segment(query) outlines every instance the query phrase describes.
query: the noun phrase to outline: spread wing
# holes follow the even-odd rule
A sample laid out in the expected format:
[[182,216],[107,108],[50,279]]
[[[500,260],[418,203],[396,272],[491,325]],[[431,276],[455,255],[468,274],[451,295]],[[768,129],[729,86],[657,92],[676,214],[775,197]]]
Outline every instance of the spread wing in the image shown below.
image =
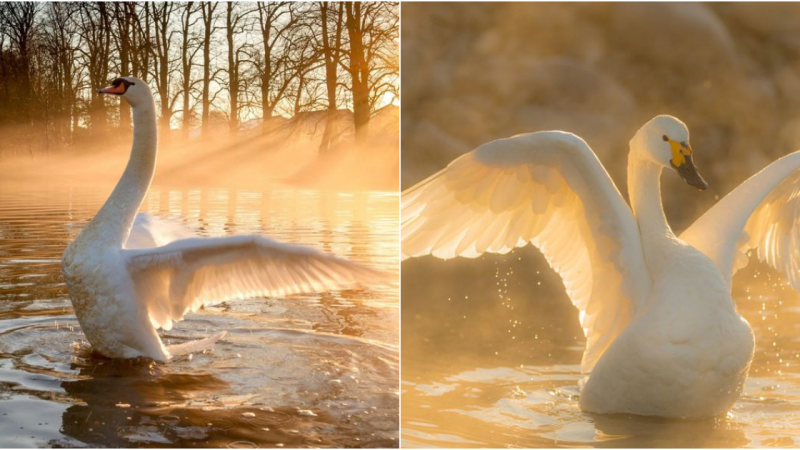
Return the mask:
[[150,248],[162,246],[179,239],[194,237],[194,233],[180,223],[154,215],[146,213],[138,213],[135,218],[130,234],[125,244],[125,248],[130,249],[135,249]]
[[748,260],[747,252],[754,248],[758,257],[780,272],[796,290],[800,290],[800,170],[800,151],[781,158],[747,180],[717,203],[681,234],[680,238],[705,254],[713,261],[730,284],[733,274],[740,268],[746,266]]
[[402,251],[404,259],[429,254],[444,259],[460,256],[474,258],[486,252],[501,253],[532,243],[542,252],[550,265],[559,273],[573,303],[580,311],[581,323],[588,341],[581,366],[584,372],[590,371],[608,346],[627,325],[638,307],[646,300],[650,287],[637,224],[630,209],[595,154],[583,140],[572,134],[560,132],[539,132],[487,143],[455,160],[446,168],[402,194]]
[[157,248],[127,250],[123,252],[137,294],[147,305],[148,312],[153,325],[168,330],[188,312],[197,310],[200,306],[231,299],[258,296],[283,296],[304,292],[318,292],[348,287],[358,284],[382,283],[387,280],[385,274],[332,254],[328,254],[307,246],[282,243],[263,236],[253,235],[182,239]]

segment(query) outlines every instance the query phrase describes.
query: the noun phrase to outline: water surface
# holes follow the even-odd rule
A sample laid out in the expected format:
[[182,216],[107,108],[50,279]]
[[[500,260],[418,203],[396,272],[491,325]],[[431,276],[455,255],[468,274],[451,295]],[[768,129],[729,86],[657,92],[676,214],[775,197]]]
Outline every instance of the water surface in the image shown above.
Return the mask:
[[456,259],[444,262],[428,257],[403,262],[403,292],[402,446],[407,447],[639,447],[800,447],[800,297],[763,265],[753,263],[734,278],[734,296],[741,314],[749,321],[756,335],[756,353],[744,394],[727,416],[705,420],[666,420],[625,415],[594,415],[581,412],[578,405],[581,357],[585,343],[577,316],[558,278],[534,248],[524,248],[504,256],[487,255],[476,260]]
[[[201,338],[221,330],[229,332],[210,352],[183,357],[164,364],[138,360],[109,360],[92,355],[73,312],[61,273],[60,254],[103,203],[110,188],[72,185],[31,186],[0,184],[0,447],[88,446],[229,447],[397,447],[399,414],[398,297],[396,284],[387,287],[278,298],[258,298],[219,304],[191,315],[161,336],[169,344]],[[397,195],[378,192],[342,193],[281,188],[259,191],[154,186],[141,209],[180,221],[204,237],[259,232],[287,242],[309,244],[397,274]]]

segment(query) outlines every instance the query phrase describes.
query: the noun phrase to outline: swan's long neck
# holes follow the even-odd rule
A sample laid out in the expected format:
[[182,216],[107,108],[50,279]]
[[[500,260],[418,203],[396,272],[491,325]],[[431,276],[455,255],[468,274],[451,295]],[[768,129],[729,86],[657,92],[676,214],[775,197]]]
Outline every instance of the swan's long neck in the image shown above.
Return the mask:
[[123,174],[112,193],[94,218],[82,233],[90,236],[94,243],[115,246],[122,246],[127,240],[136,214],[141,205],[148,190],[154,173],[157,150],[157,127],[154,101],[151,96],[148,102],[133,107],[133,143],[130,158]]
[[632,209],[638,223],[642,242],[648,266],[652,267],[659,266],[662,259],[663,248],[666,243],[676,238],[668,223],[662,205],[660,183],[662,167],[637,155],[633,150],[629,156],[628,167],[628,186]]

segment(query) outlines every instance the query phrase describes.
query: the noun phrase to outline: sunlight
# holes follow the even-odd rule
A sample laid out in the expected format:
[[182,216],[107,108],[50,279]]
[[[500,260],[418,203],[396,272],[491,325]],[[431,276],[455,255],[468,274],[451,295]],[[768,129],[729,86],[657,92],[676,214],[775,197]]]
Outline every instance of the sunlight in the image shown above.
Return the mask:
[[399,444],[399,181],[399,4],[391,2],[0,2],[0,345],[0,447],[173,447],[177,448],[342,447],[398,448]]

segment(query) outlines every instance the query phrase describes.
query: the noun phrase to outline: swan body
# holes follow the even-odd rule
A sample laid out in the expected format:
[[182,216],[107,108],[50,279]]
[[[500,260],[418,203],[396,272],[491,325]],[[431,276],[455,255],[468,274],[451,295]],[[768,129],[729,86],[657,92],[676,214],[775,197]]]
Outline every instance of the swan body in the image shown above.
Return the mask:
[[687,126],[672,116],[657,116],[642,127],[631,140],[628,161],[629,207],[594,153],[584,141],[573,134],[555,131],[533,133],[487,143],[451,162],[446,168],[402,193],[402,259],[426,255],[447,259],[458,256],[474,258],[486,253],[505,253],[529,243],[536,245],[561,277],[571,301],[577,307],[587,342],[580,369],[585,373],[579,404],[585,412],[622,413],[681,418],[711,417],[728,412],[742,392],[754,351],[754,336],[748,323],[738,314],[731,293],[732,274],[747,262],[746,251],[756,249],[759,257],[784,274],[797,290],[800,282],[800,152],[782,158],[748,180],[715,205],[678,238],[666,222],[661,201],[660,177],[663,169],[673,169],[690,185],[702,190],[708,186],[695,168]]
[[199,340],[171,346],[164,346],[157,332],[159,328],[168,330],[186,314],[212,302],[263,295],[281,296],[302,292],[316,292],[363,283],[384,282],[386,277],[377,271],[309,247],[281,243],[265,236],[249,235],[208,238],[197,237],[180,225],[146,214],[136,214],[147,192],[154,172],[157,148],[157,127],[153,95],[146,83],[132,76],[117,79],[100,93],[118,95],[130,103],[133,111],[134,135],[131,157],[121,179],[101,209],[64,252],[62,268],[77,318],[94,351],[112,358],[146,357],[163,362],[174,356],[207,349],[224,336],[224,332]]
[[[653,276],[652,290],[645,306],[631,321],[596,364],[581,390],[580,405],[583,410],[598,413],[626,413],[683,418],[716,416],[727,412],[739,397],[743,389],[754,348],[754,337],[748,323],[737,314],[728,287],[720,273],[705,255],[676,238],[666,242],[659,252],[661,267]],[[655,264],[647,260],[648,268]]]

